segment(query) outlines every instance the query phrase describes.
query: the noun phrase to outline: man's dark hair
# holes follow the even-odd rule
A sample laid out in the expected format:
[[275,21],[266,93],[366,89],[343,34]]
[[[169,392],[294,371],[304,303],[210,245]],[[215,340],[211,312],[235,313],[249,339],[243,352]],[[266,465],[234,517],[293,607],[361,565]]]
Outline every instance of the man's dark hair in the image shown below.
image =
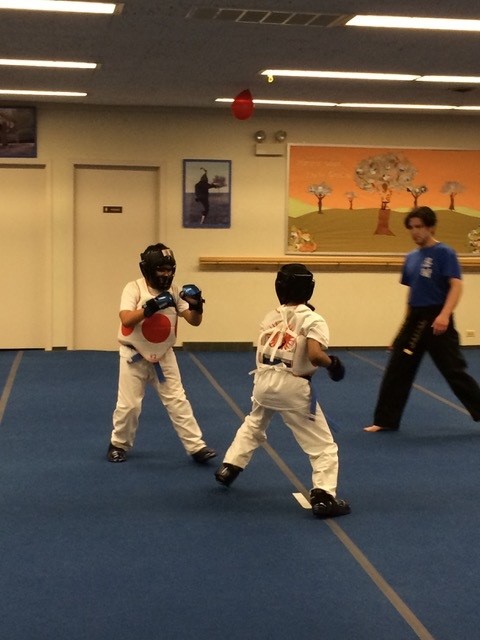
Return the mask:
[[404,226],[408,229],[412,218],[420,218],[425,226],[430,228],[435,226],[437,222],[437,217],[434,211],[430,207],[425,206],[415,208],[410,211],[405,218],[404,222]]

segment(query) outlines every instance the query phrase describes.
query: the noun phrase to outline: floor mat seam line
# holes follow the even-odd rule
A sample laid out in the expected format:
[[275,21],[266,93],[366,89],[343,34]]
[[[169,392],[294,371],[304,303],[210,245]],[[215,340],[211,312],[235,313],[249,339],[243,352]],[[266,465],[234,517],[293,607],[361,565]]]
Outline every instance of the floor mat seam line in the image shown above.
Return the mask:
[[19,351],[16,355],[13,362],[8,375],[2,394],[0,398],[0,425],[2,424],[3,418],[6,408],[13,386],[18,369],[23,355],[23,351]]
[[[336,522],[327,519],[324,522],[366,574],[374,583],[384,597],[391,603],[394,608],[415,633],[419,640],[436,640],[395,591],[375,568],[359,548]],[[243,420],[245,415],[235,402],[223,388],[216,379],[197,357],[190,353],[188,355],[239,418]],[[267,443],[263,443],[262,446],[284,474],[304,496],[308,496],[308,491],[273,448]]]

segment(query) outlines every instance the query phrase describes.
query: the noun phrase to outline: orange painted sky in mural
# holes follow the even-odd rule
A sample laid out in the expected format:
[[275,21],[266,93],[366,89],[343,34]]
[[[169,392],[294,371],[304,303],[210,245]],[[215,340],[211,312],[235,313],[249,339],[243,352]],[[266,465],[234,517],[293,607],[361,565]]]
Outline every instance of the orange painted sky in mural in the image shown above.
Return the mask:
[[[307,191],[311,184],[327,183],[332,189],[332,193],[324,198],[323,204],[324,208],[349,208],[345,193],[352,190],[355,194],[354,205],[356,209],[373,207],[379,204],[378,194],[365,192],[355,183],[354,176],[355,169],[359,162],[369,157],[389,153],[405,158],[418,170],[413,180],[414,185],[425,185],[429,190],[419,198],[418,205],[443,206],[447,209],[449,205],[449,196],[440,192],[444,182],[457,181],[465,188],[455,198],[456,205],[480,210],[480,150],[460,150],[408,149],[380,147],[339,147],[311,145],[291,145],[289,165],[289,196],[303,202],[312,204],[312,209],[316,208],[316,197]],[[394,191],[391,201],[391,209],[413,207],[413,196],[407,192]]]

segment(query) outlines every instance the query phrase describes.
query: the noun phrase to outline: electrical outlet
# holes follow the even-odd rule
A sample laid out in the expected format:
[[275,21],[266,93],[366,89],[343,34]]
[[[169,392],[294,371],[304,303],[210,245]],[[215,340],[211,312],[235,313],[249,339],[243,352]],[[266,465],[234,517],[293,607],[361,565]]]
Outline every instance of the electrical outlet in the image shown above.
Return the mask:
[[475,337],[475,330],[466,330],[466,336],[467,338],[471,338]]

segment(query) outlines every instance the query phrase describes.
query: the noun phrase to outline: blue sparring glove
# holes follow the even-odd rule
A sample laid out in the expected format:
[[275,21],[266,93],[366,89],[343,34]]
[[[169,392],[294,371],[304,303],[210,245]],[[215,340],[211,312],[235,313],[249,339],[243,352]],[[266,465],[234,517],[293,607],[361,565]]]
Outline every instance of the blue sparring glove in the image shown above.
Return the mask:
[[168,292],[164,292],[149,300],[143,305],[144,313],[144,317],[148,318],[154,314],[158,311],[162,310],[170,306],[175,307],[175,302],[173,296]]
[[185,284],[180,293],[180,297],[186,301],[189,305],[189,309],[196,311],[201,314],[203,313],[203,304],[205,301],[202,297],[202,292],[196,285],[192,284]]
[[337,356],[330,356],[331,363],[327,368],[328,374],[333,381],[339,381],[343,379],[345,375],[345,367]]

